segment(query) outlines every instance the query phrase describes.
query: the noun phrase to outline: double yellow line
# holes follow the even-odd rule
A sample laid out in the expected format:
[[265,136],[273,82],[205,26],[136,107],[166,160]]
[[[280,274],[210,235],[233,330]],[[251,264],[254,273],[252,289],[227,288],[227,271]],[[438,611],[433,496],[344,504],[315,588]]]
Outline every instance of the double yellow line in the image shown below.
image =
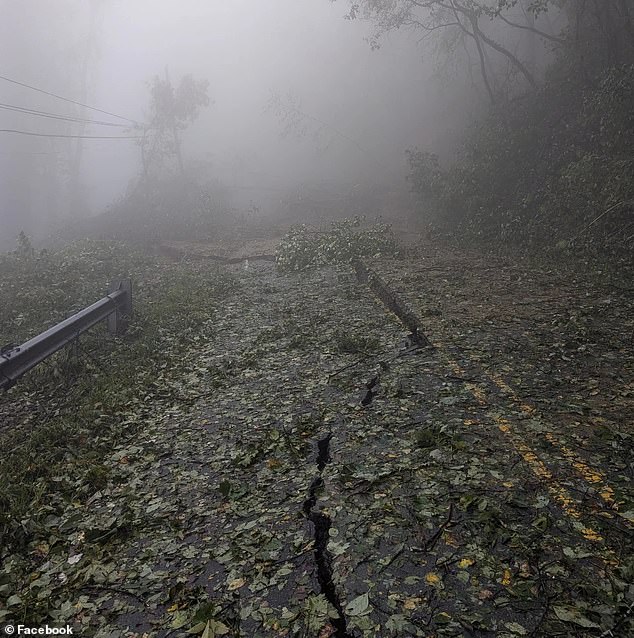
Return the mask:
[[[615,500],[615,494],[613,489],[608,485],[606,476],[600,471],[593,468],[562,442],[551,432],[548,431],[544,435],[547,441],[554,447],[560,450],[564,457],[587,483],[597,486],[599,495],[608,506],[615,511],[619,508]],[[528,416],[533,417],[537,416],[535,408],[523,401],[511,387],[497,374],[486,374],[495,385],[508,395],[512,402],[519,407],[522,412]]]
[[[559,483],[553,474],[533,449],[529,446],[521,435],[515,431],[508,419],[493,411],[489,411],[489,416],[508,439],[537,478],[546,485],[548,492],[566,514],[580,523],[580,533],[588,540],[594,542],[604,542],[603,536],[591,527],[581,523],[582,515],[569,491]],[[606,477],[599,471],[592,468],[581,458],[557,439],[553,433],[548,432],[544,435],[547,441],[562,452],[563,456],[586,482],[595,485],[600,484],[600,496],[615,512],[617,507],[614,497],[614,491],[607,483]],[[535,408],[524,402],[510,386],[498,375],[483,373],[501,390],[528,416],[536,416]],[[456,376],[467,377],[466,371],[443,349],[442,344],[436,344],[440,356]],[[465,386],[480,406],[489,407],[486,393],[481,386],[465,379]],[[623,518],[627,525],[632,526],[629,521]]]
[[[605,540],[595,529],[582,523],[582,514],[570,493],[556,478],[547,466],[526,442],[521,434],[515,431],[508,419],[489,409],[489,415],[501,431],[509,440],[536,477],[545,484],[549,493],[567,515],[576,522],[575,528],[579,530],[586,539],[593,542],[601,543]],[[545,439],[562,454],[579,476],[589,484],[597,486],[600,497],[609,507],[612,512],[619,514],[614,491],[609,485],[604,474],[593,468],[560,440],[551,432],[545,432]],[[534,407],[522,400],[513,389],[497,374],[489,374],[483,371],[487,378],[507,395],[511,402],[525,414],[534,417],[538,416]],[[444,363],[449,367],[456,376],[466,377],[465,370],[448,354],[445,343],[433,344]],[[479,385],[465,379],[465,385],[479,405],[489,407],[486,390]],[[390,306],[387,310],[396,315],[403,323],[403,318]],[[628,519],[620,517],[628,527],[634,527]],[[370,269],[363,265],[366,276]],[[612,557],[613,552],[606,550]]]

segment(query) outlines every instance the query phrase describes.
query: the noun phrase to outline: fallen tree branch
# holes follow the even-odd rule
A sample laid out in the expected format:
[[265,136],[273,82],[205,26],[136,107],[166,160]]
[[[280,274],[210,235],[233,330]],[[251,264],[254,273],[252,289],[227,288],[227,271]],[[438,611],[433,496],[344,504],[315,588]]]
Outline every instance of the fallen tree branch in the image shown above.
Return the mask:
[[452,524],[453,520],[453,502],[450,501],[449,510],[447,517],[430,538],[425,541],[422,547],[418,548],[411,547],[412,551],[428,553],[433,549],[448,526]]
[[580,231],[571,239],[571,243],[575,241],[579,237],[592,227],[595,223],[599,221],[609,213],[613,210],[621,206],[625,205],[634,206],[634,201],[621,201],[611,206],[602,213]]

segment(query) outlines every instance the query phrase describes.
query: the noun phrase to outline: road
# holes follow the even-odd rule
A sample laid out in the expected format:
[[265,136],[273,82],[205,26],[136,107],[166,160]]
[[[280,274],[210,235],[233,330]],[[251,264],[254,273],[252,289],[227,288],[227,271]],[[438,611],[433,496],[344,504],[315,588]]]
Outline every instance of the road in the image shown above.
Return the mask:
[[[371,281],[359,282],[352,267],[328,268],[281,276],[268,261],[228,266],[241,282],[218,318],[214,340],[200,344],[195,372],[181,382],[202,396],[193,409],[179,406],[148,419],[136,441],[115,447],[106,462],[115,477],[110,488],[93,495],[67,563],[33,576],[54,579],[85,571],[66,615],[95,635],[158,635],[331,636],[625,636],[631,623],[632,585],[632,398],[634,394],[634,302],[627,290],[594,285],[589,279],[425,245],[402,259],[367,260]],[[414,339],[408,326],[376,296],[376,276],[418,323],[426,340]]]

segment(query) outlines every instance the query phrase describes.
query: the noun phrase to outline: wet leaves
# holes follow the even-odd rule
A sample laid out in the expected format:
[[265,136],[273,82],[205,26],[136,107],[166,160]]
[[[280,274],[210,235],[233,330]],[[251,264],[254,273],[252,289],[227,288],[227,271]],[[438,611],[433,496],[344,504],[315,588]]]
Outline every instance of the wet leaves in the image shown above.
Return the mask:
[[[67,497],[53,490],[39,515],[43,531],[34,536],[24,552],[5,559],[0,576],[0,594],[15,610],[41,619],[67,620],[105,636],[173,631],[173,635],[335,636],[339,614],[321,590],[316,572],[313,530],[303,507],[313,484],[317,492],[315,510],[331,517],[327,549],[333,581],[351,636],[454,636],[487,631],[503,636],[544,635],[557,632],[572,636],[612,628],[626,609],[633,576],[624,559],[629,542],[612,517],[606,545],[593,543],[580,533],[581,522],[565,518],[547,486],[528,469],[492,417],[503,410],[510,430],[524,432],[535,446],[552,423],[539,412],[528,415],[492,382],[480,383],[492,361],[483,346],[488,332],[471,333],[456,320],[442,335],[461,344],[473,362],[461,361],[460,382],[441,355],[403,347],[406,330],[362,288],[351,285],[348,271],[313,270],[301,276],[280,276],[268,265],[239,271],[240,293],[228,296],[210,331],[187,351],[191,373],[172,380],[169,374],[129,406],[118,408],[117,419],[136,423],[134,437],[109,439],[110,449],[99,459],[106,475],[97,487],[59,473],[59,484],[72,483]],[[500,354],[491,336],[496,361],[508,381],[517,374],[525,388],[547,381],[527,372],[535,362]],[[600,458],[576,429],[559,428],[572,449]],[[576,492],[583,515],[604,516],[610,509],[597,510],[593,492]],[[628,433],[610,422],[597,437],[622,446]],[[548,441],[537,449],[554,468],[567,467]],[[359,398],[370,380],[381,378],[371,403],[361,407]],[[416,264],[395,262],[390,282]],[[165,384],[179,383],[178,393],[161,399]],[[481,403],[466,384],[483,385]],[[382,355],[359,358],[360,347]],[[429,314],[430,321],[442,322],[445,315]],[[183,397],[200,397],[196,403],[179,401]],[[618,500],[628,497],[620,482]],[[617,566],[609,550],[619,549]]]
[[591,621],[582,614],[580,608],[569,606],[553,605],[553,610],[558,619],[567,623],[573,623],[582,627],[589,628],[599,628],[598,624]]
[[[230,628],[223,623],[218,621],[213,620],[209,620],[204,626],[201,638],[214,638],[217,636],[222,636],[226,635],[230,633]],[[196,629],[200,626],[196,626],[187,633],[196,633],[198,632],[193,630]]]
[[400,248],[389,224],[380,224],[366,225],[360,216],[333,222],[327,230],[317,229],[302,225],[291,228],[281,241],[276,253],[277,267],[284,272],[300,271],[308,268],[339,263],[349,263],[353,260],[362,256],[385,255],[395,255]]

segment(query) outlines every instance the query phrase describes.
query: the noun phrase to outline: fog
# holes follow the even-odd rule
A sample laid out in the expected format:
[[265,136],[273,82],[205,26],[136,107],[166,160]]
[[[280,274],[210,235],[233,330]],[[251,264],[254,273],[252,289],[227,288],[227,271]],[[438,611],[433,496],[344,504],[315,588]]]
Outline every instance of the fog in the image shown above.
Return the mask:
[[[421,145],[442,153],[454,143],[466,121],[478,110],[480,101],[464,97],[464,86],[435,78],[435,59],[419,45],[420,36],[406,31],[391,33],[376,52],[369,46],[370,26],[361,20],[345,20],[346,3],[315,0],[150,1],[93,0],[89,2],[30,0],[18,3],[2,1],[2,76],[141,123],[148,121],[150,79],[167,74],[175,85],[185,75],[208,80],[211,103],[183,133],[183,153],[187,167],[203,166],[207,178],[222,183],[234,209],[253,207],[273,215],[284,194],[307,185],[347,190],[378,182],[395,191],[406,191],[405,149]],[[140,148],[135,140],[58,139],[3,132],[0,136],[0,244],[7,250],[20,229],[40,239],[66,220],[99,214],[124,194],[141,172]],[[128,122],[0,79],[2,103],[55,114],[124,124]],[[4,109],[1,128],[46,134],[112,136],[138,135],[138,130],[62,121]],[[286,128],[272,102],[277,95],[278,106],[292,104],[302,112]]]

